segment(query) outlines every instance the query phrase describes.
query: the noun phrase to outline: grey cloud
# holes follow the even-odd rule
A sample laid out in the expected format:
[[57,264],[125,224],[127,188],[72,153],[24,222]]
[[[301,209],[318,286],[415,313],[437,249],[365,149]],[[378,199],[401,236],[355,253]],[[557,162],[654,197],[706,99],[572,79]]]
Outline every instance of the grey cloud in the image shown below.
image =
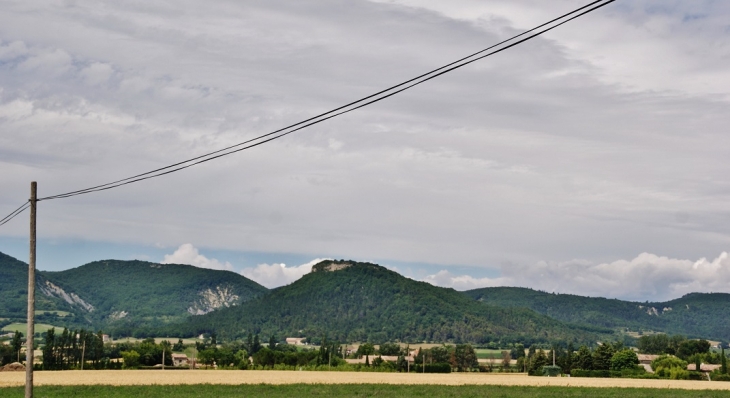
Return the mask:
[[[659,2],[644,0],[607,8],[514,49],[465,68],[383,102],[257,148],[157,180],[112,191],[43,204],[43,236],[173,245],[188,241],[206,247],[354,258],[374,258],[498,268],[503,261],[534,265],[545,259],[560,263],[579,257],[601,264],[647,251],[672,258],[696,258],[726,251],[730,238],[726,203],[729,197],[727,88],[730,84],[727,41],[718,39],[730,9],[719,2],[675,3],[655,9]],[[317,114],[467,54],[579,4],[573,0],[546,4],[522,1],[387,2],[192,2],[130,4],[115,2],[9,2],[0,13],[0,195],[0,208],[14,209],[25,197],[28,180],[37,179],[44,194],[53,194],[132,175],[230,145]],[[690,8],[707,15],[701,22],[682,20]],[[0,236],[25,236],[18,225],[0,230]]]

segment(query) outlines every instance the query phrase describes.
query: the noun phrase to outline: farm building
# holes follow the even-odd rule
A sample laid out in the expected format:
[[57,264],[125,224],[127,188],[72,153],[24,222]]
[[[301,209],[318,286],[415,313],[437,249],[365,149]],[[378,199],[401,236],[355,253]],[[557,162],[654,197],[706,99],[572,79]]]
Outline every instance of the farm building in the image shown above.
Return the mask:
[[186,354],[172,353],[172,358],[173,366],[189,366],[189,360]]
[[286,343],[289,345],[305,345],[304,340],[306,340],[306,338],[297,338],[289,337],[287,338],[286,339]]

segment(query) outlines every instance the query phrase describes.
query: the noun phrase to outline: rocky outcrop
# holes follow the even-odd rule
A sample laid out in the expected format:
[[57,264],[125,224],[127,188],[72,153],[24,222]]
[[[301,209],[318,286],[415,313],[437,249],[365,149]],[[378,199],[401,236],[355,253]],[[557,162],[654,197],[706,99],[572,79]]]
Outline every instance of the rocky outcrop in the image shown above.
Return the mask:
[[70,294],[60,287],[45,279],[44,283],[39,284],[38,288],[41,292],[47,296],[60,298],[72,305],[77,306],[89,312],[94,312],[94,306],[80,298],[77,294],[72,292]]
[[239,302],[239,296],[234,293],[234,289],[230,286],[218,286],[214,289],[209,288],[198,292],[198,297],[192,306],[188,308],[188,312],[193,315],[203,315],[222,307],[229,307],[235,305]]
[[318,264],[312,268],[312,272],[332,272],[342,270],[350,267],[353,265],[350,263],[346,263],[330,262],[328,263],[322,263]]

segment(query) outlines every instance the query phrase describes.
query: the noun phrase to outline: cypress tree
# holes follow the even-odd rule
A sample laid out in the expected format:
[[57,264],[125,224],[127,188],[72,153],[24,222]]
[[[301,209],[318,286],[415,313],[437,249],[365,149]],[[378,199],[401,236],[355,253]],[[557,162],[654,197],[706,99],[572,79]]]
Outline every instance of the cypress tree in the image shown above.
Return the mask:
[[724,347],[722,347],[721,352],[721,373],[723,374],[727,374],[728,372],[727,363],[727,359],[725,354]]

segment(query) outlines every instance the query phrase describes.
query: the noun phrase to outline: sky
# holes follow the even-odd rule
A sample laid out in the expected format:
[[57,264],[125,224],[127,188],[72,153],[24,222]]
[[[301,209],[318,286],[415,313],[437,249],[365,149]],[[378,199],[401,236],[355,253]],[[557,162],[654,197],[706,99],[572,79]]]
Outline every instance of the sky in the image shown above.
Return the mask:
[[[38,203],[38,269],[60,270],[107,258],[190,264],[238,272],[271,288],[292,282],[308,271],[317,259],[340,258],[379,263],[414,279],[461,290],[490,286],[524,286],[551,292],[640,300],[668,300],[690,292],[730,292],[730,163],[727,159],[730,146],[730,1],[620,0],[535,39],[378,103],[259,147],[160,178],[98,193]],[[225,147],[316,115],[465,56],[589,2],[572,0],[529,0],[247,1],[6,1],[0,9],[0,213],[5,216],[28,199],[29,181],[38,181],[41,197],[116,180]],[[0,251],[27,261],[27,212],[0,228]]]

